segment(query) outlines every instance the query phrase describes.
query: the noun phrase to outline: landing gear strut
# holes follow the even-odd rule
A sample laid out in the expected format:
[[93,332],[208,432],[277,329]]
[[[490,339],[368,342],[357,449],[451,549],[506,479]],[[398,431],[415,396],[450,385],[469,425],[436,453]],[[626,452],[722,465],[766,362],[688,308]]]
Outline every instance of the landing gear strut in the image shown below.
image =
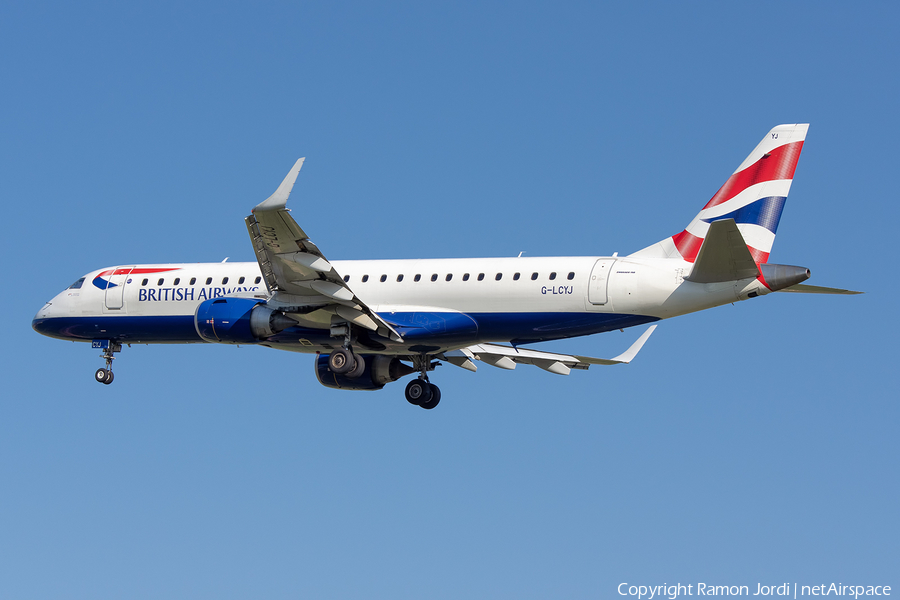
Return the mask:
[[336,374],[345,374],[348,378],[355,379],[363,375],[366,367],[366,363],[364,358],[353,351],[351,346],[352,336],[352,332],[349,324],[333,324],[330,333],[332,337],[343,337],[344,341],[341,347],[333,351],[329,356],[329,369]]
[[432,362],[428,356],[418,356],[413,359],[414,367],[420,371],[419,377],[409,382],[405,391],[405,395],[408,402],[412,404],[428,410],[435,408],[440,401],[441,397],[440,389],[435,385],[428,381],[427,372],[440,365],[440,363]]
[[95,381],[108,385],[112,383],[114,379],[114,375],[112,369],[112,362],[115,358],[114,353],[120,352],[122,348],[121,344],[115,342],[103,340],[104,341],[93,341],[93,348],[103,348],[103,353],[99,356],[105,360],[106,364],[106,368],[100,368],[95,373]]

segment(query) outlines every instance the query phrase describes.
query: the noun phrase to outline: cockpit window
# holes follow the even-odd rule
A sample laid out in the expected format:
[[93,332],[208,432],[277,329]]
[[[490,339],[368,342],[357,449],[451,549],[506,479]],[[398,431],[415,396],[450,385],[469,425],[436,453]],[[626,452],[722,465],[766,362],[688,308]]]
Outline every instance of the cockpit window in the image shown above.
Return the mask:
[[82,277],[79,279],[71,285],[70,285],[68,289],[80,289],[85,280],[85,277]]

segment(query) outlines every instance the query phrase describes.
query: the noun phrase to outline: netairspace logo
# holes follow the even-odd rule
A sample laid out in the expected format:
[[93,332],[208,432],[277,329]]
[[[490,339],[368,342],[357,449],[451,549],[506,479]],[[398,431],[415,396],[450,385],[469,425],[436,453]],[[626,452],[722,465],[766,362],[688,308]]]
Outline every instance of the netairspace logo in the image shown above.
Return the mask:
[[712,585],[704,583],[690,584],[665,584],[655,586],[633,585],[626,582],[618,585],[618,594],[622,596],[632,596],[640,600],[653,600],[654,598],[674,600],[680,596],[776,596],[797,598],[801,596],[841,596],[857,598],[868,596],[891,596],[891,586],[877,585],[845,585],[838,583],[811,585],[802,585],[787,583],[769,585],[758,583],[753,587],[745,585]]

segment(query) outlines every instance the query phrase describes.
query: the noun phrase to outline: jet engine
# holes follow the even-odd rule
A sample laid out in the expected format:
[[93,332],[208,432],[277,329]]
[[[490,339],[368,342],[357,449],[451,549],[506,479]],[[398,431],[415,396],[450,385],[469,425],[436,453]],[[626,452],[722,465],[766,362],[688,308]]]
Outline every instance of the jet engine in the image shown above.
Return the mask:
[[256,343],[297,324],[296,322],[283,314],[266,306],[265,302],[253,299],[221,297],[207,300],[200,304],[195,313],[195,328],[202,339],[208,342],[218,343],[247,344]]
[[395,357],[380,355],[370,355],[358,356],[358,360],[365,360],[365,368],[362,374],[356,378],[351,378],[346,374],[336,374],[329,369],[329,355],[321,354],[316,356],[315,369],[317,378],[321,384],[327,387],[338,389],[363,390],[380,390],[386,384],[397,380],[404,376],[416,372],[413,368],[403,363]]

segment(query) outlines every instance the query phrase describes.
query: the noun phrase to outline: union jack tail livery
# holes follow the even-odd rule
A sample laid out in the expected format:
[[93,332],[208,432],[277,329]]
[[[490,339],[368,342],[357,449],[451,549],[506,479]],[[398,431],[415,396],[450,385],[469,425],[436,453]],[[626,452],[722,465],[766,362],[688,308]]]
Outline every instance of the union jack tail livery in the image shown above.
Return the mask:
[[775,235],[809,125],[805,124],[787,124],[777,126],[770,131],[683,231],[634,254],[639,257],[678,258],[694,263],[711,223],[718,220],[733,219],[757,265],[766,263],[774,243]]

